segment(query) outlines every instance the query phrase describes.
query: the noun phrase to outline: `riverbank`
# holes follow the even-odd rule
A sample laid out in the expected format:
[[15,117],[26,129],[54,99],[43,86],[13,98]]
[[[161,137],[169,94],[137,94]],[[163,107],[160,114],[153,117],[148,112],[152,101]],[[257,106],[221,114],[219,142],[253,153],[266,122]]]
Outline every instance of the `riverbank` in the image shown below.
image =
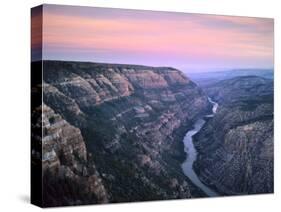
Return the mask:
[[[206,122],[203,116],[203,118],[198,119],[195,123],[194,122],[193,129],[188,131],[185,136],[183,140],[184,146],[184,150],[186,153],[186,159],[182,164],[182,169],[184,174],[191,180],[193,184],[201,189],[207,196],[214,197],[219,195],[219,194],[201,182],[200,178],[197,175],[193,169],[193,163],[196,161],[197,157],[197,151],[194,146],[192,137],[197,133],[199,132]],[[212,114],[206,115],[206,117],[211,118],[213,117],[217,110],[218,106],[219,105],[210,98],[208,98],[209,101],[213,106],[212,110]]]

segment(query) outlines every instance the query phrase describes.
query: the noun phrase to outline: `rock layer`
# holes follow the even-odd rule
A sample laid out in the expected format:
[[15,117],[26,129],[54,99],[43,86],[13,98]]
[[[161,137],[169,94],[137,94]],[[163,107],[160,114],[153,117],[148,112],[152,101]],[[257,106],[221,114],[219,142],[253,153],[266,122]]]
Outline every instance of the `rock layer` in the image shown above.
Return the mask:
[[198,159],[195,164],[195,169],[202,181],[211,186],[221,193],[226,195],[268,193],[273,193],[273,84],[272,80],[254,76],[247,77],[238,77],[231,79],[222,81],[208,87],[206,91],[214,100],[219,102],[220,105],[216,114],[202,129],[195,137],[195,145],[199,153]]
[[[104,203],[108,202],[108,196],[103,184],[102,180],[95,166],[91,161],[91,157],[88,156],[84,140],[79,129],[71,125],[49,107],[43,103],[42,110],[42,117],[40,113],[33,113],[33,118],[38,118],[38,123],[42,123],[43,137],[41,141],[42,145],[42,166],[43,188],[43,206],[54,206],[96,203]],[[42,109],[38,109],[39,112]]]
[[[46,113],[55,117],[51,125],[49,116],[44,126],[50,134],[45,134],[43,140],[49,141],[49,145],[45,146],[43,153],[48,162],[48,171],[44,174],[46,181],[46,187],[51,184],[54,188],[59,185],[50,183],[59,180],[58,176],[69,179],[74,182],[61,189],[70,190],[69,195],[64,202],[49,203],[50,205],[65,204],[85,204],[89,203],[141,201],[166,199],[185,198],[204,196],[204,193],[197,188],[183,175],[180,165],[185,157],[183,149],[182,139],[185,133],[196,119],[209,111],[211,106],[201,89],[176,69],[165,67],[153,67],[130,65],[87,63],[81,62],[44,61],[43,83],[43,98],[44,104],[48,105]],[[46,194],[46,198],[53,195],[52,190],[48,189]],[[62,145],[69,140],[73,142]],[[49,158],[54,162],[49,164]],[[97,181],[99,189],[95,187]],[[61,167],[55,169],[50,167]],[[58,137],[63,139],[58,141]],[[93,188],[90,193],[89,188]],[[78,192],[74,191],[79,188]],[[92,196],[96,197],[91,200]],[[84,185],[88,185],[87,189]]]

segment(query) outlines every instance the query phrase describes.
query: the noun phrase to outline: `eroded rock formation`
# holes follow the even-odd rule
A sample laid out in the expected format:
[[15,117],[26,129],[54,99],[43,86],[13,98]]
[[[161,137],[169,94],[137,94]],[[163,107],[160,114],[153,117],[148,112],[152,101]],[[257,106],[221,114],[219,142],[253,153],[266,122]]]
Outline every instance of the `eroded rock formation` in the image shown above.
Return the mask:
[[[53,206],[98,203],[104,203],[108,202],[108,196],[99,173],[87,152],[84,140],[79,129],[71,125],[49,107],[43,103],[42,110],[43,114],[34,112],[33,114],[33,118],[37,118],[39,124],[42,124],[42,131],[43,139],[39,141],[42,143],[42,167],[43,189],[43,206]],[[39,129],[40,125],[36,125]]]
[[195,137],[194,143],[199,153],[197,160],[195,164],[195,169],[202,181],[211,186],[224,195],[240,194],[273,193],[273,81],[268,79],[254,76],[247,77],[238,77],[231,79],[222,81],[208,87],[206,91],[212,98],[220,104],[217,112],[213,119],[210,120]]
[[[194,186],[183,174],[180,165],[185,157],[183,149],[182,139],[186,131],[199,116],[207,113],[211,106],[202,90],[180,72],[173,68],[110,64],[51,61],[44,61],[43,80],[44,78],[43,90],[44,112],[43,123],[44,129],[43,150],[44,175],[46,191],[44,195],[51,205],[78,204],[109,202],[118,202],[139,201],[163,199],[185,198],[204,196],[204,193]],[[57,197],[53,189],[57,189],[66,194],[62,202],[51,202]]]

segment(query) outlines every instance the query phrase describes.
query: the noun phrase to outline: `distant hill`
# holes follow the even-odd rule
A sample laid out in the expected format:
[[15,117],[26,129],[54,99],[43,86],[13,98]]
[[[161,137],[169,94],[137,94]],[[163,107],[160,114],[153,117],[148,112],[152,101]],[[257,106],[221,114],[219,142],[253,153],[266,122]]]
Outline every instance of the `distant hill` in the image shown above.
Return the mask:
[[191,73],[185,72],[188,76],[190,78],[199,85],[203,86],[203,87],[219,81],[222,80],[229,79],[234,77],[243,76],[257,76],[269,79],[273,79],[274,73],[273,69],[236,69],[232,70],[214,72],[210,72],[202,73],[204,72],[198,73]]
[[206,87],[205,92],[215,100],[222,104],[234,105],[232,104],[234,103],[242,105],[242,103],[247,103],[251,102],[253,105],[256,101],[256,104],[263,103],[268,100],[272,105],[273,97],[273,79],[267,79],[262,77],[254,76],[240,76],[225,80],[222,80],[211,85]]

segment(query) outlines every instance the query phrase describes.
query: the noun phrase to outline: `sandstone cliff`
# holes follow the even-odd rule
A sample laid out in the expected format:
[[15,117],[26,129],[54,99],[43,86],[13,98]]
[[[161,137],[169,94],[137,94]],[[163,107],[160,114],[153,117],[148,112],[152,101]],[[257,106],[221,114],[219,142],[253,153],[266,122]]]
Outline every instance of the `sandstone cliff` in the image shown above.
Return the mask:
[[195,145],[199,153],[198,159],[195,164],[195,169],[202,181],[213,187],[222,194],[228,195],[239,194],[273,193],[273,81],[268,79],[254,76],[238,77],[231,79],[222,81],[209,86],[206,91],[212,98],[220,104],[217,112],[213,119],[209,120],[199,133],[195,137]]
[[[91,161],[91,157],[87,153],[86,146],[79,129],[72,126],[59,115],[54,112],[51,108],[45,104],[33,112],[33,118],[38,120],[38,128],[42,129],[43,139],[41,140],[39,135],[37,135],[37,142],[41,142],[42,146],[42,166],[43,188],[43,206],[55,206],[97,203],[104,203],[108,202],[108,197],[100,176],[95,166]],[[42,109],[43,115],[38,112]],[[34,130],[37,126],[33,126]]]
[[[54,187],[47,190],[46,197],[55,195],[52,189],[70,190],[65,200],[73,204],[83,204],[99,202],[119,202],[182,198],[205,196],[202,192],[197,188],[183,175],[180,165],[185,156],[183,150],[182,138],[195,119],[207,113],[210,108],[207,98],[199,88],[179,71],[173,68],[128,65],[54,61],[44,61],[43,83],[43,102],[49,106],[44,106],[47,119],[43,120],[45,131],[43,141],[47,141],[43,151],[43,159],[45,172],[46,188],[50,183]],[[61,177],[64,181],[69,179],[65,185],[61,186]],[[91,187],[86,189],[85,184]]]

